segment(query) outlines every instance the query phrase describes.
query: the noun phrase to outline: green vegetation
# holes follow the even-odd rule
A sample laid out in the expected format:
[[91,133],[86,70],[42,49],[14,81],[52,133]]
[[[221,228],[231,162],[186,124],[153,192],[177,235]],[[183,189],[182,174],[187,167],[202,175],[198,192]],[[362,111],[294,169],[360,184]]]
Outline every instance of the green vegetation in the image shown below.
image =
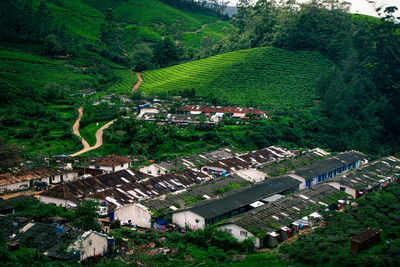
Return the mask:
[[199,29],[195,32],[188,32],[184,33],[177,38],[182,41],[186,47],[191,47],[197,49],[205,47],[210,47],[223,40],[228,38],[227,34],[234,29],[234,26],[228,22],[219,21],[214,23],[204,24],[202,28]]
[[[317,265],[332,266],[341,265],[345,266],[364,265],[375,265],[396,266],[400,259],[400,229],[398,224],[400,217],[399,209],[400,201],[400,186],[396,184],[390,186],[382,191],[375,191],[358,200],[359,208],[346,208],[345,212],[338,212],[327,217],[327,226],[318,228],[313,232],[306,236],[290,244],[281,246],[279,251],[289,255],[297,262],[309,265]],[[382,230],[381,235],[381,241],[376,245],[357,254],[350,253],[350,237],[369,227],[374,227]]]
[[[219,231],[214,228],[207,228],[205,229],[199,229],[195,231],[188,231],[183,235],[177,232],[165,233],[151,232],[146,234],[124,229],[117,229],[110,233],[115,239],[118,248],[132,249],[134,253],[122,256],[126,262],[137,262],[167,266],[180,266],[192,264],[194,265],[205,264],[208,266],[224,262],[232,262],[228,255],[240,254],[249,254],[254,252],[254,244],[252,239],[247,239],[240,243],[230,234],[223,231]],[[156,249],[160,247],[167,248],[171,251],[168,256],[161,253],[152,253],[152,249],[147,245],[151,242],[155,244]]]
[[95,145],[97,140],[95,135],[98,129],[99,129],[107,123],[108,123],[107,121],[105,122],[92,123],[80,129],[80,134],[84,140],[85,139],[88,142],[90,146],[94,146]]
[[227,192],[237,189],[244,186],[248,185],[248,183],[244,182],[232,182],[230,183],[229,183],[224,187],[217,188],[215,191],[215,193],[220,195]]
[[194,88],[197,96],[216,98],[217,103],[228,104],[236,104],[252,106],[261,104],[263,107],[276,109],[283,108],[299,109],[314,105],[313,101],[317,99],[317,83],[320,77],[331,69],[330,61],[317,53],[299,51],[293,52],[271,47],[265,47],[228,53],[180,65],[158,70],[147,71],[142,74],[143,80],[140,90],[147,94],[159,95],[167,93],[172,94],[177,94],[181,91]]

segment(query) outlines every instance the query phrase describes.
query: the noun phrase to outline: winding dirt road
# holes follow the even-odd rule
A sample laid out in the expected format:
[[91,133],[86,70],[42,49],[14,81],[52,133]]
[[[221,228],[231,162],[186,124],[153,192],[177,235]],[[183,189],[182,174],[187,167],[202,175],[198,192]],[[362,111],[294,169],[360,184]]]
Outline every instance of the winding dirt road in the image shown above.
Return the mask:
[[131,94],[132,94],[138,89],[140,85],[143,80],[142,79],[141,74],[140,72],[136,72],[136,77],[137,75],[138,80],[132,89]]
[[81,106],[78,110],[78,117],[73,126],[73,133],[81,139],[84,148],[81,150],[73,154],[72,154],[68,156],[74,157],[82,154],[89,151],[96,149],[101,146],[103,145],[103,133],[105,129],[112,125],[115,120],[113,120],[109,122],[97,130],[95,135],[96,137],[96,143],[94,146],[90,146],[86,140],[82,138],[79,131],[79,127],[80,121],[83,115],[83,109]]

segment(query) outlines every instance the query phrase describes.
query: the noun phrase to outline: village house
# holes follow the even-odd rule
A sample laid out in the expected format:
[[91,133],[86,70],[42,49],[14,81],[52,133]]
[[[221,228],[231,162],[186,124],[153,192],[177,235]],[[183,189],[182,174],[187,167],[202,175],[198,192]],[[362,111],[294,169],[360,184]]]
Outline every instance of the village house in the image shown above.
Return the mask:
[[249,180],[259,181],[263,175],[261,173],[254,171],[246,171],[244,170],[252,169],[270,162],[279,161],[294,156],[294,154],[287,150],[274,146],[270,146],[270,147],[250,152],[230,158],[225,159],[209,163],[204,164],[201,168],[202,172],[212,175],[217,176],[224,176],[230,173],[236,173],[240,171],[243,175],[243,177],[248,177]]
[[103,255],[108,252],[109,246],[113,245],[113,239],[104,234],[92,231],[83,232],[75,230],[71,227],[65,226],[58,226],[50,224],[31,222],[24,218],[12,218],[0,216],[0,232],[9,246],[17,247],[21,244],[26,244],[32,246],[51,258],[61,260],[69,260],[73,259],[81,261],[93,257]]
[[381,188],[389,184],[398,180],[400,172],[400,160],[394,157],[387,157],[372,162],[359,168],[333,178],[327,181],[328,184],[350,195],[354,198],[357,198],[375,189]]
[[19,196],[18,196],[2,200],[0,200],[0,214],[4,215],[9,214],[13,214],[14,212],[14,206],[19,203],[28,202],[28,201],[31,202],[35,203],[38,202],[37,198],[34,197],[34,195],[21,195]]
[[260,110],[253,108],[230,107],[212,106],[189,105],[186,106],[179,109],[178,108],[178,112],[185,114],[199,115],[200,114],[207,116],[215,115],[221,117],[225,115],[230,117],[237,118],[247,118],[246,115],[250,114],[258,118],[267,118],[265,111]]
[[221,221],[238,215],[265,204],[264,199],[275,194],[287,194],[295,192],[299,189],[299,182],[292,178],[285,176],[264,181],[248,186],[240,188],[224,194],[219,197],[198,202],[198,203],[176,211],[172,213],[172,222],[182,227],[188,226],[193,229],[206,227],[217,223]]
[[289,197],[285,197],[258,207],[243,214],[237,217],[229,219],[218,226],[218,229],[231,233],[239,242],[249,237],[254,237],[256,248],[268,247],[272,248],[277,246],[279,242],[284,241],[300,231],[305,227],[311,225],[313,221],[321,217],[317,212],[322,206],[327,207],[333,207],[337,206],[338,201],[346,198],[347,194],[326,184],[322,184],[312,188],[302,190]]
[[77,179],[77,173],[73,171],[69,170],[54,168],[36,168],[34,169],[27,169],[12,173],[0,174],[0,193],[24,189],[34,186],[35,182],[46,182],[48,185],[53,184],[58,184],[64,182],[72,181]]
[[231,175],[229,176],[210,180],[200,184],[195,185],[173,193],[150,199],[143,201],[142,205],[153,212],[152,216],[155,220],[155,227],[160,228],[164,226],[168,223],[165,215],[169,214],[175,211],[200,201],[212,198],[218,197],[221,191],[227,190],[231,187],[237,187],[237,188],[250,185],[250,182],[237,175]]
[[41,193],[39,198],[40,202],[59,205],[66,207],[75,207],[77,203],[86,197],[87,195],[106,190],[110,188],[120,186],[124,184],[143,180],[149,177],[149,175],[140,172],[132,169],[128,169],[111,173],[107,173],[99,176],[83,179],[59,185]]
[[292,178],[296,179],[302,183],[300,188],[309,188],[316,185],[321,182],[334,177],[342,173],[358,167],[362,164],[366,164],[365,155],[359,152],[355,151],[348,151],[332,156],[328,158],[319,160],[312,163],[296,169],[289,174]]
[[172,170],[178,170],[188,168],[194,169],[198,169],[203,164],[227,158],[234,156],[234,151],[228,148],[223,148],[225,149],[220,149],[209,152],[205,152],[200,154],[195,154],[178,157],[176,159],[141,167],[140,171],[148,174],[154,176],[167,173]]
[[153,215],[154,210],[147,208],[143,203],[144,200],[165,195],[171,193],[186,189],[203,182],[207,176],[202,173],[188,169],[170,173],[156,177],[152,177],[141,182],[133,183],[126,183],[121,186],[112,188],[107,190],[100,190],[87,196],[89,198],[97,199],[102,202],[106,202],[112,211],[109,214],[110,222],[117,219],[121,221],[124,224],[136,225],[136,226],[144,228],[149,228],[153,227],[152,219],[155,219]]
[[111,155],[102,157],[94,162],[89,164],[89,168],[96,169],[100,169],[109,172],[113,172],[129,168],[132,161],[132,160],[126,157],[113,154]]

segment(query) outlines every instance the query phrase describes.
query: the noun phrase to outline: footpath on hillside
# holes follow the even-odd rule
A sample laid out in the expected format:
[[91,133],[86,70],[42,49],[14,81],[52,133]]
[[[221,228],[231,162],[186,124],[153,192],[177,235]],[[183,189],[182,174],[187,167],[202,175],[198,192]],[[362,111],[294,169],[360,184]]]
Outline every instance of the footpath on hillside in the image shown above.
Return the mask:
[[138,80],[134,86],[133,87],[131,93],[132,94],[138,89],[140,85],[143,80],[142,79],[141,74],[140,72],[136,72],[136,77],[137,75]]
[[90,146],[88,142],[83,138],[81,136],[79,131],[79,127],[80,121],[83,115],[83,108],[81,107],[79,108],[78,109],[78,117],[73,126],[73,133],[81,139],[82,144],[84,148],[81,150],[73,154],[68,155],[74,157],[82,154],[95,149],[103,145],[103,134],[104,130],[108,128],[111,124],[112,125],[115,120],[113,120],[109,122],[97,130],[95,135],[96,137],[96,143],[94,146]]

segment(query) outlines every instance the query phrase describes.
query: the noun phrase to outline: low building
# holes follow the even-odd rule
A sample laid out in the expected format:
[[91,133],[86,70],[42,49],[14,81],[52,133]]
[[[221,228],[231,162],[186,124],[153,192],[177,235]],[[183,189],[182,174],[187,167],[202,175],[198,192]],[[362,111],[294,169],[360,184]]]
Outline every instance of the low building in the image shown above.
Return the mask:
[[13,214],[14,212],[14,208],[16,205],[20,205],[20,203],[31,202],[38,202],[37,198],[36,198],[32,195],[20,195],[22,196],[17,196],[12,198],[1,200],[0,201],[0,214],[4,215],[9,214]]
[[109,240],[107,235],[91,231],[85,232],[77,231],[69,227],[56,226],[42,223],[35,223],[29,222],[19,229],[17,233],[12,234],[8,239],[8,241],[14,244],[28,244],[42,252],[49,257],[62,260],[67,260],[76,259],[82,261],[88,258],[103,255],[108,252]]
[[97,199],[104,203],[112,210],[110,213],[110,221],[116,219],[120,220],[123,224],[127,224],[136,225],[143,228],[152,228],[152,219],[155,219],[154,211],[145,206],[143,201],[147,199],[164,196],[167,194],[181,191],[203,182],[206,180],[207,176],[202,173],[187,169],[184,170],[170,173],[156,177],[152,177],[141,182],[133,183],[128,183],[121,186],[106,190],[101,190],[95,193],[88,195],[87,198]]
[[172,170],[178,170],[187,168],[196,169],[203,165],[207,163],[232,157],[235,154],[234,151],[228,148],[222,148],[224,149],[213,150],[215,151],[206,152],[198,154],[195,154],[178,157],[175,159],[155,164],[153,164],[140,168],[140,171],[148,174],[154,176],[161,175],[169,172]]
[[337,189],[345,192],[356,198],[360,197],[374,189],[381,188],[385,186],[390,183],[397,181],[400,173],[400,159],[393,157],[388,157],[371,162],[359,168],[333,178],[327,181],[328,184],[335,187]]
[[184,114],[191,114],[196,115],[200,114],[208,116],[222,114],[231,117],[242,118],[246,118],[247,115],[250,114],[258,118],[267,118],[266,112],[258,109],[252,108],[233,107],[211,106],[188,105],[177,110]]
[[[230,173],[234,173],[239,171],[258,167],[270,162],[279,161],[294,156],[294,154],[289,151],[279,147],[272,146],[254,151],[248,152],[244,154],[210,163],[207,163],[202,166],[201,170],[205,173],[216,176],[222,176],[226,175]],[[260,179],[259,177],[255,177],[255,179]]]
[[35,182],[45,182],[50,185],[51,184],[56,184],[64,182],[72,181],[77,179],[77,173],[73,171],[55,168],[36,168],[34,169],[28,169],[12,173],[0,174],[0,193],[24,189],[31,187],[33,187]]
[[301,188],[309,188],[318,184],[319,183],[332,178],[342,173],[358,167],[363,163],[366,156],[360,152],[354,151],[349,151],[347,152],[343,152],[328,158],[319,160],[305,166],[298,168],[293,171],[291,171],[289,175],[295,179],[299,180],[302,184],[301,183]]
[[226,188],[235,187],[239,188],[241,187],[250,185],[250,182],[237,175],[231,175],[226,177],[214,179],[205,182],[173,193],[144,201],[142,204],[144,206],[153,213],[153,217],[158,220],[155,223],[161,226],[166,224],[165,215],[172,213],[180,208],[182,208],[201,201],[217,197],[219,194],[219,190],[225,190]]
[[111,188],[121,186],[124,184],[130,183],[146,179],[150,176],[133,169],[128,169],[111,173],[107,173],[99,176],[83,179],[68,183],[65,183],[52,188],[41,193],[39,198],[41,202],[46,203],[60,205],[64,207],[75,207],[79,201],[94,193],[104,191]]
[[182,227],[200,228],[204,228],[208,226],[213,225],[223,220],[236,216],[260,206],[264,205],[263,198],[277,194],[287,194],[296,192],[299,188],[300,183],[296,180],[286,176],[260,182],[252,185],[240,188],[222,195],[219,197],[202,201],[198,203],[180,210],[173,212],[172,217],[172,222]]
[[100,169],[109,172],[113,172],[129,168],[132,161],[132,160],[126,157],[113,154],[111,155],[102,157],[94,162],[89,164],[89,168],[94,169]]
[[321,216],[315,212],[322,208],[332,205],[337,207],[337,201],[346,198],[346,194],[326,184],[322,184],[313,188],[302,190],[290,196],[279,199],[256,208],[245,213],[237,217],[226,220],[218,226],[218,229],[229,232],[240,242],[249,237],[254,237],[256,248],[267,247],[273,247],[277,246],[279,242],[283,241],[300,231],[304,227],[311,224],[313,219]]
[[383,230],[379,229],[373,228],[370,227],[366,229],[355,235],[350,238],[351,243],[350,244],[350,248],[351,252],[355,253],[359,253],[362,250],[364,250],[380,242],[380,232]]

